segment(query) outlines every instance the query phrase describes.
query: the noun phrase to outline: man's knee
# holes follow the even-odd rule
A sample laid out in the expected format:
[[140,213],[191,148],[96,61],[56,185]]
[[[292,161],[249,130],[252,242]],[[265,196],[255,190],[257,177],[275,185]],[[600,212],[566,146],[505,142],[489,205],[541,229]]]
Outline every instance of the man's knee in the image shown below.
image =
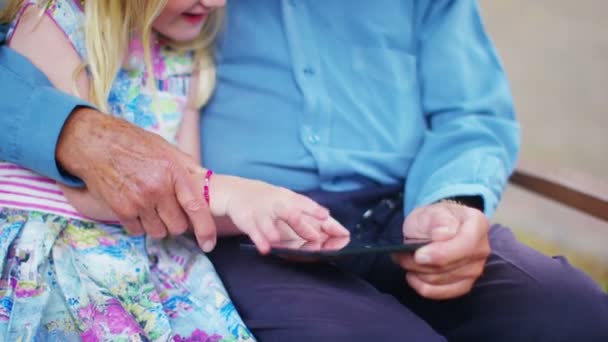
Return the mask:
[[487,262],[484,274],[478,281],[470,295],[456,301],[455,304],[462,314],[476,322],[463,330],[450,324],[449,314],[442,322],[452,329],[444,331],[452,340],[453,335],[459,337],[453,340],[471,341],[484,340],[503,341],[521,340],[532,341],[569,341],[574,340],[597,341],[608,341],[608,297],[592,279],[560,257],[550,258],[516,241],[509,229],[495,225],[489,232],[493,251]]
[[577,272],[563,272],[561,281],[547,282],[545,278],[527,282],[506,282],[502,285],[486,283],[489,287],[493,287],[492,291],[485,291],[479,288],[473,291],[482,294],[477,298],[486,297],[484,301],[462,301],[472,305],[459,305],[460,310],[465,310],[462,314],[472,320],[465,330],[458,324],[445,323],[450,328],[446,330],[439,328],[450,340],[459,341],[596,341],[608,341],[608,297],[587,277]]
[[519,278],[509,285],[511,289],[501,288],[495,294],[497,311],[503,314],[488,316],[489,326],[495,325],[494,330],[508,331],[504,336],[511,336],[504,341],[520,339],[532,341],[608,341],[608,297],[593,280],[582,272],[570,266],[563,258],[553,258],[554,264],[549,266],[542,272],[536,272]]
[[539,321],[538,329],[542,329],[545,336],[550,336],[557,341],[583,340],[588,341],[608,341],[608,295],[600,289],[595,282],[581,271],[571,268],[564,259],[556,258],[556,262],[563,263],[563,268],[554,271],[555,275],[548,277],[542,282],[537,291],[537,298],[528,304],[529,310],[536,313]]

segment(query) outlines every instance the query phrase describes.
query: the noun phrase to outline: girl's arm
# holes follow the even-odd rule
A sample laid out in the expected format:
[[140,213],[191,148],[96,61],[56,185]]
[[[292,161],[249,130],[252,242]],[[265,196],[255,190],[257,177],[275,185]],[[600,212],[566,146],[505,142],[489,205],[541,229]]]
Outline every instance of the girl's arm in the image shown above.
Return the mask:
[[[81,72],[74,80],[74,71],[82,64],[82,60],[62,30],[46,15],[40,16],[40,9],[34,6],[30,6],[24,12],[9,43],[9,46],[26,57],[47,76],[49,80],[57,89],[69,94],[76,95],[86,101],[89,91],[89,82],[85,72]],[[76,189],[60,185],[70,203],[82,214],[100,220],[117,220],[113,212],[100,201],[91,196],[87,189]]]
[[[218,236],[230,236],[250,233],[245,229],[241,229],[245,226],[252,226],[256,225],[252,216],[242,218],[240,222],[236,214],[230,212],[230,205],[248,197],[252,192],[257,197],[262,197],[273,192],[277,188],[264,183],[226,175],[214,174],[210,180],[210,209],[216,223]],[[189,91],[188,103],[184,112],[178,133],[177,143],[179,148],[190,155],[201,164],[200,141],[200,109],[195,108],[193,101],[198,83],[198,76],[195,70],[190,83],[192,87]],[[280,234],[282,238],[295,237],[290,229],[283,229]],[[248,208],[240,207],[236,211],[245,213]],[[203,191],[204,180],[201,175],[200,190]],[[239,229],[236,222],[240,223],[241,227]],[[273,194],[271,197],[280,197]],[[255,207],[253,204],[246,207]],[[262,239],[258,236],[257,240]]]
[[[190,82],[191,86],[187,105],[182,117],[182,121],[178,132],[177,143],[178,147],[184,152],[190,154],[194,160],[201,164],[200,142],[201,142],[200,133],[200,109],[194,108],[193,99],[197,90],[198,80],[197,72],[195,71]],[[231,219],[227,215],[217,216],[216,213],[224,211],[225,204],[227,200],[225,190],[220,193],[214,192],[213,197],[213,204],[210,208],[215,219],[218,235],[223,236],[244,234],[237,228]],[[213,175],[212,186],[223,188],[234,183],[233,178],[220,175]],[[202,187],[203,183],[201,181],[201,191],[203,191]]]
[[179,148],[184,152],[192,156],[192,158],[200,164],[201,163],[200,150],[200,110],[187,107],[183,114],[178,133],[177,143]]
[[[216,222],[218,236],[227,236],[245,234],[249,236],[263,253],[269,249],[269,241],[284,239],[305,238],[311,240],[317,240],[322,234],[333,235],[348,235],[348,231],[334,220],[329,217],[327,210],[311,200],[285,189],[262,182],[228,175],[214,174],[210,180],[210,210]],[[191,99],[196,90],[193,86],[190,90],[190,100],[184,113],[178,134],[178,147],[200,162],[200,110],[191,105]],[[199,173],[200,181],[200,191],[203,191],[204,178]],[[198,85],[196,73],[189,84]]]
[[46,15],[40,16],[40,9],[35,6],[29,6],[22,15],[8,44],[12,48],[26,57],[46,75],[55,88],[69,94],[74,95],[74,89],[78,90],[78,97],[86,100],[89,89],[88,79],[85,72],[81,72],[77,77],[74,85],[73,72],[82,64],[82,60],[62,30]]

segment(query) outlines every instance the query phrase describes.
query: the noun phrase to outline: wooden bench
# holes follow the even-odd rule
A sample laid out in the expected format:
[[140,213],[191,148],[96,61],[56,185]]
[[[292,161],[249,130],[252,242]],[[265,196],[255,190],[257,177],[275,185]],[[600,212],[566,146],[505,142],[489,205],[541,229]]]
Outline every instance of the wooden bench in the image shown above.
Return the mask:
[[558,169],[552,170],[528,163],[520,163],[511,177],[510,182],[514,185],[541,195],[547,198],[560,203],[584,213],[608,222],[608,182],[594,178],[589,175],[577,170]]

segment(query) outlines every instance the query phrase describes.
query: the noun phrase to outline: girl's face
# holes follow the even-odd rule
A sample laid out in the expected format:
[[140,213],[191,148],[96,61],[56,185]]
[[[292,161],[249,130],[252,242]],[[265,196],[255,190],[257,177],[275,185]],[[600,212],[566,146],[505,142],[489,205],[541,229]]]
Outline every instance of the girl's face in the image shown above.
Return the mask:
[[216,8],[225,6],[225,0],[168,0],[166,6],[155,20],[153,24],[153,29],[166,37],[177,42],[187,42],[195,39],[200,33],[204,23],[211,11]]

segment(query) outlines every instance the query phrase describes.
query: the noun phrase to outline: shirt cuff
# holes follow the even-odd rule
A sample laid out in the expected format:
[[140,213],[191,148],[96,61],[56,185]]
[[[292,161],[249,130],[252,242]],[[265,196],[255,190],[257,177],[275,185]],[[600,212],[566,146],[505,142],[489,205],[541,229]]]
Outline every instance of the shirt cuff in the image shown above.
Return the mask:
[[453,196],[446,198],[440,200],[439,202],[446,201],[452,201],[457,203],[468,207],[477,209],[482,212],[484,211],[484,204],[483,197],[476,195],[468,195],[466,196],[460,195],[456,196]]
[[[442,188],[434,193],[429,194],[420,200],[415,206],[422,206],[431,204],[439,201],[443,199],[452,199],[464,196],[480,196],[483,204],[483,212],[487,217],[491,217],[498,205],[499,199],[489,188],[479,184],[454,184]],[[406,212],[409,212],[415,208],[405,208]]]

